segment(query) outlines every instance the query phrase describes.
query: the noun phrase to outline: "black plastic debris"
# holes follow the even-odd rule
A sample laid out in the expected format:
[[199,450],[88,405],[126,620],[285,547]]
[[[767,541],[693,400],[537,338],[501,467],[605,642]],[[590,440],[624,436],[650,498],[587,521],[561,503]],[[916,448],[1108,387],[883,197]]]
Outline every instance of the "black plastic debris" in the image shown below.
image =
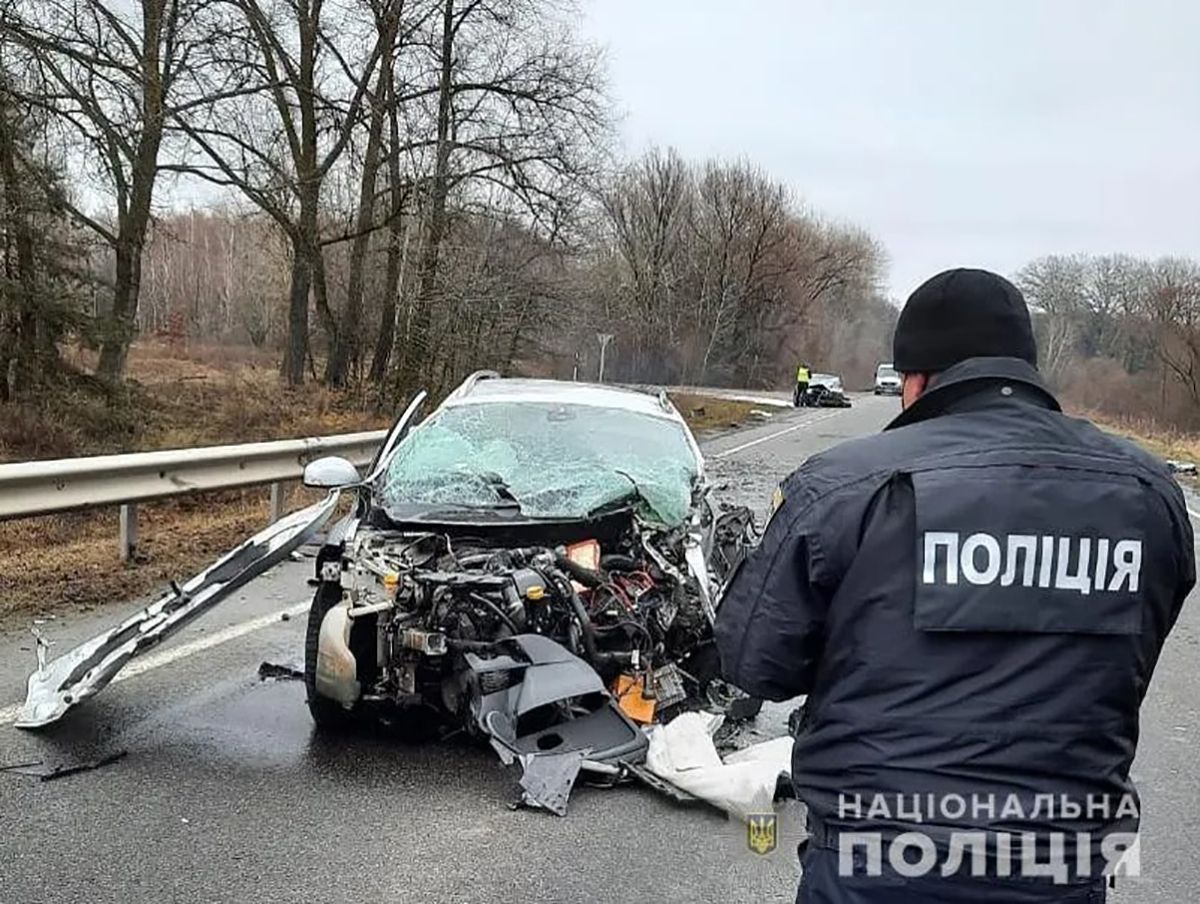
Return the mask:
[[42,761],[38,761],[0,766],[0,771],[36,777],[43,782],[48,782],[111,765],[127,755],[128,751],[122,750],[104,755],[92,761],[69,763],[63,763],[53,766],[48,766]]
[[0,772],[12,772],[22,774],[22,770],[27,770],[33,767],[39,767],[43,765],[43,760],[32,761],[13,763],[0,766]]
[[258,674],[261,681],[290,680],[300,680],[304,678],[304,670],[296,665],[275,663],[264,661],[259,665]]

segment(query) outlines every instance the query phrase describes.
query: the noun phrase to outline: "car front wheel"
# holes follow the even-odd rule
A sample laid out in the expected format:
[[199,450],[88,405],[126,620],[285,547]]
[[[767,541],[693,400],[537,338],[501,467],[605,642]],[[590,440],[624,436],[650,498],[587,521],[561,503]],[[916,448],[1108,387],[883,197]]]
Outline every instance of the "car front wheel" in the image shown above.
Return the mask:
[[343,733],[355,723],[355,716],[337,702],[317,694],[315,679],[320,630],[325,616],[339,600],[340,593],[331,593],[324,585],[317,590],[310,607],[306,631],[304,669],[304,676],[307,704],[316,727],[319,731],[329,733]]

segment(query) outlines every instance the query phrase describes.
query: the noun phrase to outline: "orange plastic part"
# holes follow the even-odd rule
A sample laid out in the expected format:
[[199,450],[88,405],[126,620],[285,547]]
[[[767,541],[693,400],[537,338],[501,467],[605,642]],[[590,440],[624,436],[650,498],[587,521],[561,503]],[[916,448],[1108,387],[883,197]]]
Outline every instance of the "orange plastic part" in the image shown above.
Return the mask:
[[644,697],[644,686],[642,678],[623,674],[615,679],[612,690],[618,701],[619,708],[632,720],[642,724],[649,724],[654,721],[656,700]]

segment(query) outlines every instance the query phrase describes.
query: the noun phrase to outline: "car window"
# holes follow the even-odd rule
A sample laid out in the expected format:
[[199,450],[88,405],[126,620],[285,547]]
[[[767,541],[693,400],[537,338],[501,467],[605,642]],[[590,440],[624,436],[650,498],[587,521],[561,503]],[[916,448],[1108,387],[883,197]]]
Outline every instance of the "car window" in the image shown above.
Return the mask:
[[497,402],[453,406],[436,413],[403,441],[381,482],[380,496],[385,508],[396,509],[399,517],[410,517],[441,507],[482,508],[519,505],[522,515],[543,518],[576,518],[637,492],[648,518],[670,526],[681,522],[687,515],[699,466],[684,426],[671,420],[614,408],[544,402]]
[[896,377],[898,374],[893,365],[887,364],[880,364],[877,370],[877,378],[892,377]]

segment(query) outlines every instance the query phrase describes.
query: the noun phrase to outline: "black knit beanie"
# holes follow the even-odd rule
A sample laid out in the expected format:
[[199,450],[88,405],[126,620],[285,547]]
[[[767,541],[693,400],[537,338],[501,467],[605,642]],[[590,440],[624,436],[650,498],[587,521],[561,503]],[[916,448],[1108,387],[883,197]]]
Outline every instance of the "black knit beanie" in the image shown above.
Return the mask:
[[986,270],[959,268],[939,273],[918,287],[907,300],[896,327],[893,346],[893,365],[900,373],[937,373],[965,359],[976,357],[1013,357],[1022,359],[1037,367],[1037,351],[1029,312],[1020,290],[1005,278]]

